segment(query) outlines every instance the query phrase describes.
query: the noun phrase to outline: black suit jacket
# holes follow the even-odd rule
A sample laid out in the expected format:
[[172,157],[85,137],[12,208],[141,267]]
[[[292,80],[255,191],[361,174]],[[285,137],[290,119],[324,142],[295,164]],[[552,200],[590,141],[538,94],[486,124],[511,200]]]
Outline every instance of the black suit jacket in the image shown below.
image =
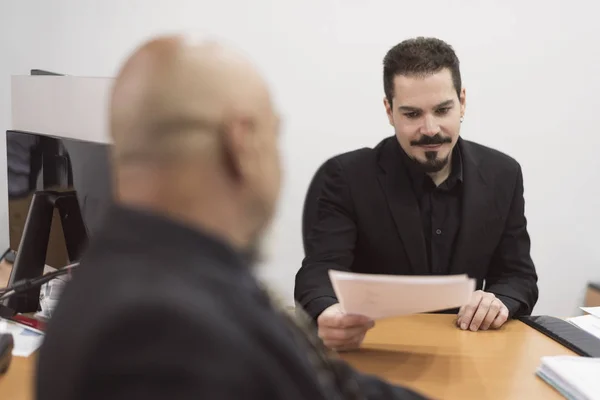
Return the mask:
[[[313,348],[305,335],[273,308],[269,299],[256,283],[247,265],[233,249],[216,238],[156,216],[119,208],[109,211],[106,224],[95,237],[72,281],[67,285],[49,325],[39,356],[36,391],[37,398],[42,400],[211,399],[344,399],[344,386],[335,382],[327,371],[315,368]],[[422,399],[417,394],[358,373],[341,361],[330,360],[338,376],[358,387],[366,399]]]
[[[314,319],[324,310],[337,301],[328,276],[329,269],[378,274],[430,275],[418,204],[406,167],[399,157],[399,145],[395,137],[385,139],[373,149],[364,148],[337,156],[327,161],[323,186],[318,202],[317,218],[305,235],[306,256],[296,277],[295,298]],[[482,289],[485,280],[485,290],[494,293],[507,305],[511,316],[530,314],[538,298],[537,276],[530,254],[530,243],[524,211],[523,180],[520,165],[512,158],[500,152],[459,138],[463,167],[463,182],[461,223],[450,268],[450,274],[466,274],[477,279],[477,288]]]

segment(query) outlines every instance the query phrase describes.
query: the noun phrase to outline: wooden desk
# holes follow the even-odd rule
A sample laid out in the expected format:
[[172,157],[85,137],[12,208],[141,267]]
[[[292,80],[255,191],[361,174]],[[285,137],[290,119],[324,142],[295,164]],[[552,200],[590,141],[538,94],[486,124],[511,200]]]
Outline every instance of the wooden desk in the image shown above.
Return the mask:
[[[362,371],[380,376],[392,382],[407,386],[438,399],[562,399],[550,387],[534,375],[541,357],[547,355],[573,355],[571,351],[518,321],[510,321],[501,331],[471,332],[458,330],[453,324],[455,316],[426,314],[381,321],[368,333],[362,350],[342,354],[343,358]],[[7,375],[0,377],[0,399],[33,400],[33,380],[36,357],[27,358],[14,358]]]
[[33,379],[35,370],[35,354],[27,358],[14,357],[6,375],[0,377],[0,399],[21,400],[30,400],[34,399],[34,395],[33,391],[34,385]]
[[[27,400],[34,399],[33,390],[33,380],[35,365],[35,354],[27,358],[19,357],[13,357],[10,367],[6,375],[0,377],[0,399],[23,400]],[[0,287],[4,287],[7,285],[12,268],[12,265],[3,260],[0,263]]]
[[552,388],[534,374],[541,357],[551,355],[575,355],[571,351],[519,321],[511,321],[498,331],[483,331],[479,332],[461,331],[454,326],[454,316],[426,314],[381,321],[367,334],[362,350],[355,352],[342,353],[341,357],[361,371],[382,377],[392,382],[415,389],[426,395],[445,400],[460,399],[563,399]]
[[595,282],[593,283],[589,283],[587,289],[585,299],[584,306],[589,307],[595,307],[600,306],[600,282]]

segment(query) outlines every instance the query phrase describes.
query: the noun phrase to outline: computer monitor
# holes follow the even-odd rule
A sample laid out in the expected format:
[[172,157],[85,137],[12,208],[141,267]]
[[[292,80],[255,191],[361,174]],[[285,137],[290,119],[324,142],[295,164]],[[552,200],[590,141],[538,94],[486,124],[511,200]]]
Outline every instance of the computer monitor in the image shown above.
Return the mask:
[[[17,252],[9,283],[42,275],[45,264],[56,268],[60,268],[79,259],[89,239],[102,222],[103,215],[112,201],[111,175],[109,161],[109,144],[57,137],[29,132],[6,131],[9,225],[10,247]],[[6,300],[4,305],[17,312],[35,312],[39,306],[39,287]]]

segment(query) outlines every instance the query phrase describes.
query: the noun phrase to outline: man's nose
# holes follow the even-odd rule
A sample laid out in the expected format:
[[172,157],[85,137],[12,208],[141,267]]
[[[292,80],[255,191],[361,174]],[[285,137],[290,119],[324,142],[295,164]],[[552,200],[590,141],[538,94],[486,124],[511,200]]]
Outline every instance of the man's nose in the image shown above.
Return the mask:
[[429,136],[433,136],[439,133],[439,126],[435,117],[431,115],[425,115],[423,119],[423,123],[421,127],[421,134]]

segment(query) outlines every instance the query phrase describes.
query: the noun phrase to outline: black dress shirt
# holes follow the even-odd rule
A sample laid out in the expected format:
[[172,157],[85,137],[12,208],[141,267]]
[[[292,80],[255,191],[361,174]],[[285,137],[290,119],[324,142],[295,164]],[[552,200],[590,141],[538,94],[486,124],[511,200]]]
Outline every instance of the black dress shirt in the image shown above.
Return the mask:
[[455,243],[460,227],[463,172],[462,160],[459,147],[455,146],[451,159],[451,170],[447,179],[436,187],[432,179],[415,165],[398,144],[402,159],[409,171],[412,187],[418,202],[426,246],[427,259],[430,273],[434,275],[445,275],[449,274]]

